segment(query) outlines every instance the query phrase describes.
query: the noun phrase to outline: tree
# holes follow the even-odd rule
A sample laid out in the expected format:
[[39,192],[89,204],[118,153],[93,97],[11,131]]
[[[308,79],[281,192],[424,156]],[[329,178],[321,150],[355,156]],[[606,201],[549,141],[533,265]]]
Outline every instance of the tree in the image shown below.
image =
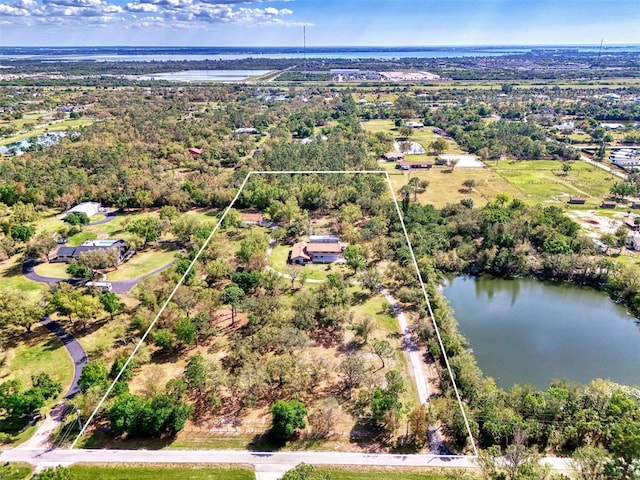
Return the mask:
[[36,230],[34,226],[30,225],[15,224],[11,226],[9,230],[9,234],[11,238],[23,242],[27,242],[34,235]]
[[366,258],[362,249],[359,245],[349,245],[344,249],[343,255],[346,261],[347,265],[353,269],[355,274],[358,270],[363,269],[367,266]]
[[343,389],[347,391],[348,395],[348,398],[351,398],[352,390],[359,387],[366,378],[367,370],[366,364],[361,356],[353,354],[346,357],[340,364],[339,369],[341,374]]
[[231,309],[232,321],[232,326],[235,322],[235,318],[238,308],[242,303],[245,298],[245,294],[243,290],[237,285],[233,283],[229,283],[224,289],[221,295],[220,299],[223,304],[229,305]]
[[326,473],[321,473],[317,471],[315,466],[308,464],[302,463],[297,465],[294,469],[287,471],[281,478],[281,480],[331,480],[331,475]]
[[378,387],[374,389],[371,405],[372,419],[380,426],[390,431],[394,430],[402,413],[402,404],[399,400],[399,395],[405,391],[404,383],[399,373],[393,369],[384,374],[387,381],[387,386],[384,390]]
[[567,176],[569,172],[570,171],[572,170],[572,166],[570,163],[564,162],[562,164],[562,171],[564,176]]
[[273,436],[278,440],[285,441],[292,437],[296,430],[306,428],[305,418],[307,411],[306,406],[301,402],[297,400],[286,401],[284,400],[278,400],[271,406],[272,422],[272,427],[271,431]]
[[31,332],[32,327],[41,320],[44,314],[44,309],[28,297],[26,293],[16,290],[4,290],[0,292],[0,328],[10,326],[16,326],[25,328],[27,332]]
[[128,225],[127,230],[129,232],[139,236],[144,240],[143,248],[147,246],[147,244],[158,240],[160,233],[160,222],[158,219],[151,217],[147,217],[134,220]]
[[31,377],[33,388],[39,390],[44,398],[48,399],[56,397],[62,392],[62,384],[53,380],[47,373],[41,373]]
[[618,197],[623,200],[627,196],[635,195],[637,192],[636,186],[626,182],[622,181],[613,184],[610,189],[610,193]]
[[196,327],[189,317],[178,320],[175,325],[174,328],[175,335],[177,339],[185,344],[190,345],[194,344],[196,340]]
[[430,150],[435,154],[437,155],[441,154],[447,150],[447,145],[446,141],[440,138],[438,138],[429,145]]
[[43,233],[35,237],[28,245],[25,251],[25,255],[30,258],[39,259],[44,256],[48,262],[49,260],[49,253],[56,247],[57,243],[56,239],[50,233]]
[[354,332],[357,337],[361,338],[364,344],[367,343],[370,336],[376,329],[377,325],[376,321],[374,317],[370,315],[365,315],[356,322],[353,328]]
[[102,360],[94,360],[87,363],[83,368],[78,381],[78,384],[82,393],[86,393],[91,387],[96,386],[102,388],[107,386],[107,366]]
[[162,350],[166,352],[172,350],[174,346],[174,337],[170,331],[166,329],[160,329],[154,333],[154,344]]
[[385,358],[391,358],[393,355],[393,350],[390,344],[387,340],[374,339],[372,344],[372,348],[373,352],[377,355],[380,360],[382,364],[380,368],[383,369],[385,366]]
[[462,184],[464,188],[464,191],[467,193],[471,192],[473,189],[477,184],[476,180],[474,179],[466,179]]
[[295,282],[295,281],[300,275],[303,269],[303,267],[302,266],[297,264],[292,263],[286,265],[286,270],[289,277],[291,281],[291,290],[293,290]]
[[170,224],[176,219],[180,216],[180,211],[174,206],[170,205],[166,205],[161,207],[159,211],[159,216],[160,220],[166,220]]
[[586,446],[576,449],[572,456],[571,468],[575,476],[576,480],[605,480],[607,477],[607,467],[612,460],[606,450],[601,447]]
[[64,222],[74,226],[80,226],[89,224],[89,218],[87,214],[83,212],[73,212],[66,215],[64,219]]
[[99,298],[104,310],[110,315],[110,318],[113,322],[114,315],[122,310],[125,306],[116,293],[112,292],[106,292],[99,297]]

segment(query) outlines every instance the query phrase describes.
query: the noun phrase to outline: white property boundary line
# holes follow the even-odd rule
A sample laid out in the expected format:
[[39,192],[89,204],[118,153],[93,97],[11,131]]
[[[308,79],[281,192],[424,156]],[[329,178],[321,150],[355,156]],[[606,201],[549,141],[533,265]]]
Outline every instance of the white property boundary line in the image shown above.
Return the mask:
[[[204,251],[240,195],[251,175],[300,174],[385,174],[391,197],[395,205],[405,238],[410,251],[413,263],[428,309],[438,341],[454,390],[465,424],[474,454],[477,458],[478,453],[468,420],[439,331],[421,273],[419,268],[399,205],[393,189],[388,171],[384,170],[314,170],[282,171],[252,171],[247,174],[236,194],[201,247],[169,296],[165,301],[149,326],[105,393],[70,447],[72,450],[81,436],[85,433],[87,428],[91,423],[127,367],[143,344],[149,334],[179,288],[183,283]],[[452,455],[441,455],[447,457]]]

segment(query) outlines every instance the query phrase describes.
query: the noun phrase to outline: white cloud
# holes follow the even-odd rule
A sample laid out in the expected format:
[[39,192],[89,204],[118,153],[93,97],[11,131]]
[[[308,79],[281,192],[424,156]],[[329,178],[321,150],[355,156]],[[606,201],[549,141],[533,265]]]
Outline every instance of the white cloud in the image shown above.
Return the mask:
[[296,22],[286,22],[285,17],[293,15],[293,10],[286,8],[276,8],[268,4],[275,0],[137,0],[121,5],[112,0],[16,0],[13,4],[3,3],[7,0],[0,0],[0,16],[10,17],[23,24],[44,23],[54,25],[57,21],[62,28],[66,22],[78,23],[73,19],[84,19],[91,24],[107,24],[119,21],[126,27],[144,28],[165,27],[170,28],[195,27],[216,24],[235,24],[244,26],[261,25],[276,25],[280,26],[301,25]]

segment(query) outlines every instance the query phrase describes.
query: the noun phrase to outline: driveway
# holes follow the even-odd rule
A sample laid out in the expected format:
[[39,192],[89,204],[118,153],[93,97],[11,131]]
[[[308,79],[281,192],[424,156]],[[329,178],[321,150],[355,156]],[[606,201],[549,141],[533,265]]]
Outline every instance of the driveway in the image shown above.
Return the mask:
[[116,211],[112,211],[105,214],[105,218],[102,219],[88,224],[90,226],[100,225],[105,224],[114,220],[117,215],[120,211],[121,210],[114,210]]
[[[42,276],[35,272],[34,268],[39,262],[32,259],[26,259],[22,265],[22,272],[25,277],[33,281],[44,283],[49,285],[61,282],[65,282],[75,286],[79,286],[83,284],[83,280],[75,279],[70,279]],[[108,281],[112,284],[113,292],[120,294],[128,293],[132,289],[145,277],[159,273],[172,266],[173,260],[167,264],[152,271],[145,275],[128,280],[114,281]]]
[[43,325],[61,341],[69,354],[74,364],[74,376],[71,384],[65,395],[65,398],[71,398],[79,391],[78,382],[82,369],[87,362],[87,356],[82,346],[77,340],[58,323],[46,317],[39,322]]

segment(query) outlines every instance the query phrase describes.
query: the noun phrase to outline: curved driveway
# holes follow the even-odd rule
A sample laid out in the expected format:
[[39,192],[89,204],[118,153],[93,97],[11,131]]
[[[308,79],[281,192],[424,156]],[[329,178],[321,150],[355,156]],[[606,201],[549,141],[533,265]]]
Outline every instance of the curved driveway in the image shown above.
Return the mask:
[[65,398],[72,398],[79,390],[78,382],[82,369],[87,364],[87,356],[82,346],[76,339],[59,324],[47,317],[46,317],[39,322],[44,326],[60,340],[69,354],[74,364],[74,376],[72,382],[65,395]]
[[[44,283],[49,285],[61,282],[69,283],[75,286],[81,285],[84,281],[77,279],[50,277],[39,275],[34,269],[39,262],[32,259],[26,259],[22,265],[22,272],[25,277],[33,281]],[[113,292],[120,294],[124,294],[128,292],[140,282],[145,277],[159,273],[170,267],[173,261],[142,276],[128,280],[112,281],[108,282],[112,284]]]

